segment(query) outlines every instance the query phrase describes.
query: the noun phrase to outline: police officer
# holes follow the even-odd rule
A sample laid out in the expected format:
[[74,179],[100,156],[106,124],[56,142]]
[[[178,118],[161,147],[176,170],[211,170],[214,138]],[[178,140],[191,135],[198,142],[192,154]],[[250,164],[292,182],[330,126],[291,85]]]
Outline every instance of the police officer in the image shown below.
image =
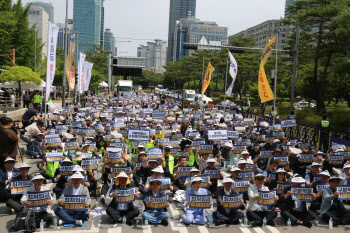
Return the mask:
[[330,122],[327,120],[327,116],[325,113],[322,117],[322,120],[319,122],[318,127],[319,127],[321,132],[320,133],[320,140],[319,149],[323,148],[323,151],[326,152],[328,151],[329,143],[328,130],[330,126]]

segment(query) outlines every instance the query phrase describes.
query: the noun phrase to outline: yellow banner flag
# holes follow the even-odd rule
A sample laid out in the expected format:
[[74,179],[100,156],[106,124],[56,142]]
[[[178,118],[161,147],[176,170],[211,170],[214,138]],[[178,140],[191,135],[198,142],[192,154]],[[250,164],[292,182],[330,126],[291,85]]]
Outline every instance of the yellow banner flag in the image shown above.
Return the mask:
[[[70,91],[74,91],[75,81],[74,67],[73,64],[74,60],[73,57],[76,44],[72,42],[70,42],[70,46],[67,57],[66,61],[65,66],[66,75],[70,90]],[[73,66],[73,69],[72,68]],[[73,74],[72,72],[73,71]]]
[[269,57],[276,42],[276,37],[273,38],[273,39],[269,41],[269,42],[264,49],[263,56],[262,54],[261,61],[259,71],[258,87],[259,95],[261,99],[261,103],[263,103],[274,99],[274,96],[267,79],[266,74],[264,69],[264,65],[266,64],[268,57]]
[[213,66],[212,66],[210,62],[209,61],[206,73],[204,78],[203,87],[202,94],[203,96],[205,92],[209,86],[211,80],[211,76],[212,74],[215,70]]

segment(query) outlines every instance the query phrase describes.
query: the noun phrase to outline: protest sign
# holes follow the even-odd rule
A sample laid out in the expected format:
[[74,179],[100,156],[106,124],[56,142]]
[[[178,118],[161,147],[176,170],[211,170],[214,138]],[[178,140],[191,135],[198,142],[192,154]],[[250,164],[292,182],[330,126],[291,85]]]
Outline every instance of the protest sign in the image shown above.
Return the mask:
[[61,146],[61,139],[59,138],[46,138],[45,145],[46,143],[47,147],[53,147],[57,148],[57,147]]
[[168,190],[168,186],[171,185],[171,179],[167,177],[163,178],[156,178],[156,179],[161,181],[160,190]]
[[210,195],[191,195],[190,198],[190,203],[189,207],[192,208],[211,208],[212,196]]
[[329,187],[329,184],[327,183],[319,183],[321,184],[316,184],[316,190],[318,194],[322,196],[324,190]]
[[209,175],[211,180],[217,180],[221,178],[221,170],[216,168],[205,168],[203,171],[203,172],[205,175]]
[[204,154],[212,154],[213,152],[213,145],[208,145],[203,144],[199,145],[199,153]]
[[337,186],[337,190],[339,193],[339,200],[350,200],[350,186],[348,185],[339,185]]
[[226,203],[222,206],[225,208],[236,209],[241,207],[244,203],[242,202],[243,198],[243,196],[242,194],[237,196],[225,195],[223,197],[223,202]]
[[276,191],[258,191],[258,194],[260,198],[258,201],[258,204],[265,206],[269,206],[276,205],[275,199],[276,195]]
[[338,155],[343,156],[343,160],[348,161],[346,160],[350,160],[350,151],[340,151],[339,150]]
[[272,157],[273,155],[272,156],[273,151],[271,150],[262,150],[264,151],[260,151],[261,159],[268,159]]
[[233,148],[233,153],[236,154],[241,154],[246,148],[246,146],[240,145],[234,145]]
[[296,127],[296,120],[294,119],[291,119],[287,120],[281,120],[281,127],[283,128],[292,127]]
[[123,160],[121,152],[108,152],[107,159],[108,163],[115,164],[120,163],[124,163],[124,158]]
[[118,176],[121,172],[125,172],[129,177],[132,171],[131,167],[128,166],[124,167],[116,167],[114,166],[110,168],[110,171],[113,176],[114,177]]
[[146,130],[132,129],[128,129],[127,132],[127,136],[128,140],[135,140],[142,141],[146,141],[150,140],[150,130]]
[[111,191],[115,193],[117,197],[115,198],[118,203],[130,203],[135,201],[135,188],[133,187],[131,188],[118,188]]
[[312,164],[314,156],[313,154],[300,154],[299,157],[298,161],[303,164],[310,165]]
[[334,166],[332,167],[341,168],[343,167],[343,156],[338,154],[338,155],[333,154],[329,154],[328,159],[329,157],[329,164],[332,165]]
[[11,194],[23,194],[24,192],[27,188],[32,186],[33,184],[31,180],[12,180],[11,183],[11,187],[12,185],[13,189],[11,189]]
[[74,164],[70,164],[72,165],[61,165],[59,169],[60,169],[60,175],[63,176],[69,176],[73,174],[74,173],[73,170],[75,166],[78,166]]
[[148,155],[148,159],[155,159],[159,160],[162,156],[163,154],[161,149],[157,148],[152,148],[150,149],[149,149],[147,153]]
[[277,188],[277,194],[282,194],[286,188],[290,187],[292,185],[289,183],[277,183],[276,190]]
[[286,156],[274,156],[274,159],[278,161],[279,161],[278,164],[278,166],[279,168],[284,167],[289,165],[288,162],[289,161],[288,158],[290,157]]
[[70,150],[75,150],[79,149],[79,146],[78,141],[73,141],[75,142],[69,142],[65,143],[65,149]]
[[238,139],[239,137],[239,132],[237,131],[227,131],[227,135],[229,139]]
[[246,171],[241,171],[239,174],[239,178],[243,180],[247,180],[250,181],[254,179],[254,172]]
[[81,211],[86,211],[85,203],[87,203],[87,196],[85,195],[65,195],[64,198],[65,203],[64,207],[66,210]]
[[63,152],[47,152],[46,155],[46,161],[49,162],[58,162],[62,161],[64,157],[62,153]]
[[190,175],[190,170],[194,167],[190,166],[178,166],[177,169],[178,167],[179,175],[178,173],[179,177],[189,177]]
[[95,159],[91,158],[92,159],[82,159],[82,168],[87,171],[89,170],[93,170],[93,171],[98,169],[98,163],[99,159]]
[[30,203],[29,207],[39,207],[46,206],[48,205],[47,201],[50,200],[51,200],[50,190],[46,190],[48,191],[32,192],[27,192],[27,197],[28,197],[27,201]]
[[168,197],[169,196],[165,195],[161,197],[155,197],[149,196],[148,201],[149,208],[159,209],[166,208],[168,204]]
[[208,140],[217,140],[228,139],[227,132],[227,130],[209,130],[207,131],[208,133]]
[[304,201],[308,202],[312,202],[313,200],[313,195],[312,197],[313,192],[313,188],[309,188],[296,186],[292,186],[291,190],[292,192],[292,200]]
[[233,186],[238,192],[242,194],[244,193],[248,193],[249,183],[249,181],[247,180],[238,180],[234,182]]

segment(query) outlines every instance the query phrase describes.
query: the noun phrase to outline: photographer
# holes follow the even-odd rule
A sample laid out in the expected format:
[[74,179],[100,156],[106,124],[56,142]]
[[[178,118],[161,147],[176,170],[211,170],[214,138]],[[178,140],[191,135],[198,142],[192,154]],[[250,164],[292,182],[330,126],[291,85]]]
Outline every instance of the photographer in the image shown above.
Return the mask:
[[37,116],[37,115],[40,111],[40,105],[36,105],[35,107],[32,107],[27,110],[22,117],[22,123],[24,128],[28,126],[33,123],[32,118]]
[[1,143],[0,152],[0,168],[4,167],[4,162],[7,157],[13,157],[15,160],[18,152],[18,142],[20,138],[20,131],[13,125],[13,121],[11,118],[5,117],[1,117],[0,120],[1,125],[0,128],[0,139]]

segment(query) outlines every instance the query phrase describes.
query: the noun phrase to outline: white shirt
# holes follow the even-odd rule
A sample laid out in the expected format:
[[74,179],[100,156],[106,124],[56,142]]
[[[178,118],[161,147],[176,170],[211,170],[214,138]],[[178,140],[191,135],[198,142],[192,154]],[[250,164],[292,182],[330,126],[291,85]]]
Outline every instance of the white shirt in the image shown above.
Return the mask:
[[[254,185],[252,185],[248,188],[249,204],[247,209],[248,211],[263,210],[267,210],[267,208],[268,207],[259,205],[257,200],[253,200],[254,197],[259,195],[259,190],[255,183]],[[263,185],[260,191],[269,191],[269,188]]]
[[200,195],[200,191],[198,190],[199,191],[195,191],[196,196],[197,195]]
[[9,185],[8,183],[7,185],[7,183],[9,179],[11,179],[13,174],[13,170],[11,171],[7,171],[8,180],[7,180],[5,182],[6,187],[4,188],[8,189]]
[[80,184],[79,187],[76,189],[73,185],[73,195],[79,195],[80,188]]
[[224,191],[226,195],[230,195],[230,191],[232,190],[226,191],[225,187],[224,190]]

